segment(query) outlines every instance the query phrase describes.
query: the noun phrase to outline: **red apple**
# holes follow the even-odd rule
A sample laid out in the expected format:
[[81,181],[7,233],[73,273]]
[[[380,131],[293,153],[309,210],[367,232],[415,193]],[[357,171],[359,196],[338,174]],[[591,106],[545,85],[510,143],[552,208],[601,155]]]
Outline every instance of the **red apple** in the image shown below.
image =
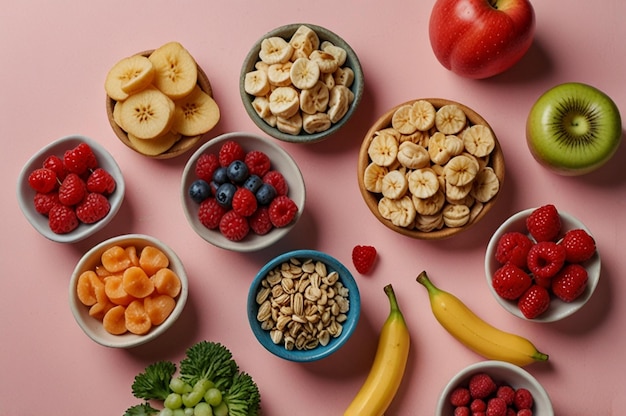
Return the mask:
[[510,68],[526,53],[532,43],[535,25],[534,9],[528,0],[437,0],[433,8],[429,24],[430,42],[436,57],[444,67],[463,77],[478,79],[494,76]]

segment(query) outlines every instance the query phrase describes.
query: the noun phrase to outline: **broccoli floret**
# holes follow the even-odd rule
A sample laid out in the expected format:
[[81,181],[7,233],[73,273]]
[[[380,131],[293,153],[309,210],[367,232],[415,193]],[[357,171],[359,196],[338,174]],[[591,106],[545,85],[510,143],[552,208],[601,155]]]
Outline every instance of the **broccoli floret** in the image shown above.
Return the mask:
[[172,362],[166,361],[160,361],[150,365],[141,373],[136,376],[132,385],[132,391],[134,396],[138,398],[149,400],[153,399],[164,400],[171,392],[169,385],[172,378],[176,370],[176,366]]
[[150,416],[159,413],[159,410],[154,409],[147,403],[136,405],[131,407],[127,409],[123,416]]
[[218,343],[206,341],[202,341],[190,347],[186,352],[186,357],[180,362],[180,377],[186,382],[193,386],[200,380],[210,380],[219,390],[227,390],[238,370],[238,366],[232,358],[232,353],[225,347]]
[[258,387],[249,374],[242,372],[234,376],[230,387],[223,396],[223,400],[227,404],[229,412],[228,416],[255,416],[259,415],[260,407],[260,393]]

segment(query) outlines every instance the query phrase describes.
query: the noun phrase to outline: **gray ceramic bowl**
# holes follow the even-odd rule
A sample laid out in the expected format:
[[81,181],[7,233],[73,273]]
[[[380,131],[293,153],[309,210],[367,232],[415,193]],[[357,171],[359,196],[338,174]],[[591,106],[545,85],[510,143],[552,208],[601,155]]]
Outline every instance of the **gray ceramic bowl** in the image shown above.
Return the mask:
[[[356,110],[361,100],[364,86],[363,73],[358,57],[350,45],[339,36],[328,29],[316,25],[305,23],[296,23],[282,26],[272,30],[265,34],[254,44],[244,60],[240,76],[240,94],[245,108],[249,116],[258,127],[267,134],[279,140],[297,143],[314,143],[325,139],[334,134],[344,126]],[[307,26],[316,32],[320,42],[327,41],[344,49],[348,53],[344,67],[350,67],[354,73],[354,80],[350,88],[355,97],[350,105],[348,111],[339,121],[323,132],[308,134],[303,130],[297,135],[287,134],[270,125],[259,116],[252,104],[253,97],[246,92],[244,86],[245,75],[254,69],[259,57],[262,41],[269,37],[280,37],[288,41],[301,25]]]
[[[57,140],[43,147],[27,161],[18,177],[17,188],[17,196],[20,208],[31,225],[42,235],[52,241],[63,243],[75,243],[92,235],[104,228],[115,216],[122,204],[125,192],[125,182],[121,170],[112,155],[98,142],[88,137],[80,135],[70,135]],[[44,160],[51,155],[56,155],[62,158],[65,151],[70,150],[82,142],[89,144],[97,159],[100,167],[104,168],[112,175],[116,182],[116,190],[109,196],[110,210],[105,218],[93,224],[81,224],[72,232],[65,234],[56,234],[49,228],[47,216],[38,213],[35,209],[33,201],[36,193],[28,184],[28,176],[33,170],[42,166]]]
[[[285,253],[274,258],[261,268],[255,277],[249,289],[247,304],[247,310],[248,320],[253,333],[261,345],[268,351],[278,357],[295,362],[311,362],[327,357],[341,348],[352,335],[357,325],[359,319],[361,306],[359,289],[353,277],[347,268],[336,259],[325,253],[314,250],[297,250]],[[319,261],[326,265],[326,269],[329,274],[334,271],[338,273],[341,284],[348,289],[349,310],[345,314],[345,320],[341,323],[342,329],[338,337],[331,336],[327,345],[318,345],[311,349],[288,349],[284,341],[285,337],[278,343],[273,342],[270,330],[263,328],[258,318],[260,304],[258,298],[259,292],[264,286],[263,282],[271,271],[295,258],[301,262],[308,260]]]

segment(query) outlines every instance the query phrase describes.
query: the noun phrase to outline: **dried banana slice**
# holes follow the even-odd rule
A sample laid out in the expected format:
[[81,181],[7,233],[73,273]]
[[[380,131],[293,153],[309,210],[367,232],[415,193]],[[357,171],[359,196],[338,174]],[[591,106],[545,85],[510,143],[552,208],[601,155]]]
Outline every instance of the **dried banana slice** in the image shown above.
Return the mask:
[[331,126],[330,116],[326,113],[319,112],[314,114],[308,114],[306,113],[302,114],[303,128],[305,132],[311,134],[328,130]]
[[332,79],[335,85],[342,85],[346,87],[351,87],[354,81],[354,71],[349,67],[339,67],[332,75]]
[[382,189],[381,191],[384,197],[391,199],[398,199],[404,196],[408,189],[408,182],[406,177],[401,171],[397,170],[393,170],[388,172],[382,179]]
[[377,193],[382,193],[382,181],[384,177],[390,170],[386,167],[380,166],[372,162],[366,168],[364,172],[364,176],[363,180],[365,188],[370,192]]
[[442,166],[446,164],[450,159],[452,155],[446,146],[446,135],[440,132],[435,132],[430,138],[428,142],[428,151],[430,159],[434,164]]
[[420,169],[429,166],[430,162],[430,158],[427,150],[422,146],[409,141],[405,141],[400,144],[398,150],[397,158],[401,165],[409,169]]
[[483,125],[473,125],[463,132],[462,137],[465,148],[469,153],[479,158],[489,155],[495,147],[495,138],[490,128]]
[[290,60],[294,50],[293,46],[284,39],[275,35],[262,40],[259,54],[259,58],[264,62],[269,65],[280,63],[284,63]]
[[269,106],[272,113],[278,117],[287,119],[295,115],[298,111],[300,107],[298,92],[292,87],[278,87],[272,91],[269,97]]
[[339,66],[340,67],[344,65],[346,61],[347,57],[347,51],[343,48],[339,46],[335,45],[329,41],[323,41],[320,46],[320,49],[325,52],[329,53],[334,56]]
[[330,91],[328,106],[328,114],[332,123],[337,123],[347,112],[351,103],[354,99],[354,95],[350,89],[341,85],[335,85]]
[[402,134],[411,134],[415,132],[417,128],[412,122],[411,118],[412,106],[407,104],[400,107],[393,113],[391,121],[392,127]]
[[459,133],[465,128],[467,121],[464,111],[457,104],[449,104],[441,107],[437,110],[435,120],[435,125],[438,131],[446,135],[451,135]]
[[439,189],[439,181],[435,172],[429,168],[423,168],[421,169],[416,169],[409,174],[408,185],[411,194],[421,199],[432,197]]
[[442,212],[432,215],[416,215],[415,223],[415,227],[419,230],[423,232],[429,232],[440,229],[444,226],[444,222]]
[[303,113],[312,114],[320,112],[324,112],[327,110],[330,96],[329,90],[326,84],[319,80],[312,88],[302,90],[300,93],[300,108]]
[[249,94],[255,96],[263,96],[267,95],[270,91],[270,84],[268,76],[268,72],[261,69],[256,70],[246,73],[244,80],[244,90]]
[[284,133],[294,135],[298,135],[302,129],[303,125],[303,120],[300,112],[296,112],[292,117],[287,118],[276,116],[276,126],[278,130]]
[[429,101],[423,100],[418,100],[412,104],[411,115],[411,120],[412,124],[416,126],[419,131],[427,131],[432,128],[435,124],[436,114],[436,110],[434,106]]
[[330,53],[322,50],[316,49],[309,55],[309,59],[318,65],[319,69],[322,73],[334,73],[339,67],[338,61],[336,57]]
[[300,25],[289,41],[289,43],[293,49],[292,61],[301,57],[308,58],[311,53],[320,46],[320,41],[316,31],[305,25]]
[[478,172],[478,165],[476,161],[465,155],[461,154],[450,159],[444,166],[444,171],[446,182],[456,186],[461,186],[469,184],[474,180]]
[[267,74],[268,80],[271,85],[278,86],[290,86],[292,83],[291,76],[290,72],[293,64],[290,60],[289,62],[273,64],[268,66],[267,70]]
[[461,227],[468,223],[470,216],[470,210],[468,206],[462,205],[450,204],[445,206],[442,212],[444,222],[446,226],[452,228]]
[[301,90],[314,87],[320,78],[320,68],[315,62],[307,58],[299,58],[292,63],[290,70],[290,75],[291,81],[295,87]]
[[373,162],[380,166],[391,166],[396,161],[399,145],[398,147],[398,142],[395,136],[382,131],[375,135],[368,147],[368,155]]
[[423,215],[434,215],[440,212],[445,204],[446,200],[445,195],[440,188],[435,194],[430,197],[426,198],[419,198],[414,195],[412,196],[412,200],[418,214]]
[[412,226],[415,220],[417,213],[411,199],[408,195],[406,195],[400,199],[394,200],[390,200],[392,204],[392,209],[389,220],[395,225],[401,227],[408,227]]
[[479,171],[476,178],[473,183],[471,194],[475,199],[483,203],[487,202],[498,194],[500,186],[499,180],[493,169],[490,167],[486,167]]

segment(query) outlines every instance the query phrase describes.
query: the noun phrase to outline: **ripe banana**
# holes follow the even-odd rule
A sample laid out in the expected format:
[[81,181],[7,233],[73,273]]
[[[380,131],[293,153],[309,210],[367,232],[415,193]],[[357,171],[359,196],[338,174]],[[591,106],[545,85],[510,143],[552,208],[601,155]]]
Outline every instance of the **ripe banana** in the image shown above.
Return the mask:
[[388,284],[384,289],[390,303],[390,313],[382,328],[374,361],[367,378],[359,391],[344,413],[344,416],[382,416],[394,398],[402,380],[407,362],[410,345],[410,336],[403,316],[399,308],[392,285]]
[[427,288],[432,311],[439,323],[454,337],[468,348],[488,359],[506,361],[519,366],[523,366],[538,361],[548,361],[548,355],[542,353],[527,339],[518,335],[506,332],[494,327],[476,315],[459,299],[453,295],[437,288],[429,279],[425,271],[417,276],[417,281]]

